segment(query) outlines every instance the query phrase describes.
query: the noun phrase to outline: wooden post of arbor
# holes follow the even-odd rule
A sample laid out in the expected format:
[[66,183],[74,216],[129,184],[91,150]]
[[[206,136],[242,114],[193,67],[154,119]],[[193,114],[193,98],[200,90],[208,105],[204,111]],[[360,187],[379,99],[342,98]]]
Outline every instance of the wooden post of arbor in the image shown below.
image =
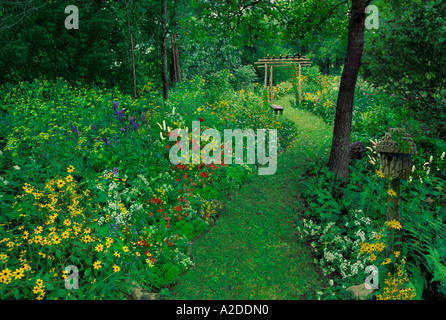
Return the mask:
[[301,83],[301,65],[299,62],[298,66],[299,70],[298,68],[298,90],[299,98],[299,102],[300,104],[302,100]]
[[272,103],[273,91],[273,86],[272,88],[273,80],[273,67],[278,67],[291,66],[294,64],[298,64],[298,92],[299,94],[298,99],[300,104],[302,100],[301,79],[301,66],[310,66],[312,62],[300,54],[296,55],[291,56],[286,55],[285,57],[280,56],[275,58],[275,56],[271,57],[268,54],[267,57],[262,58],[255,62],[259,67],[265,67],[265,76],[264,85],[265,89],[267,88],[268,66],[270,67],[270,77],[269,94],[269,98],[270,104]]
[[269,100],[270,104],[272,103],[272,99],[273,83],[273,67],[271,64],[270,69],[270,85],[269,96]]
[[407,179],[411,172],[412,162],[411,155],[417,153],[416,145],[404,129],[398,128],[391,128],[385,135],[380,142],[376,143],[376,151],[380,156],[380,168],[383,175],[390,178],[389,183],[387,216],[389,236],[386,254],[388,257],[394,251],[400,251],[401,230],[393,228],[391,222],[395,221],[399,223],[400,219],[400,179]]

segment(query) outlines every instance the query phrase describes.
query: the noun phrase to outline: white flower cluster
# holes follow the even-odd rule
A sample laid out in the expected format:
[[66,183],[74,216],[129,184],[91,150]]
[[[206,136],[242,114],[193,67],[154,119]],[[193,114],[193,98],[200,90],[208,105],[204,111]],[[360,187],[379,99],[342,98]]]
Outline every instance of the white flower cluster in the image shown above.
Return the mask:
[[[175,107],[172,108],[172,113],[167,114],[167,119],[171,122],[176,126],[182,127],[188,132],[189,127],[184,127],[184,122],[183,118],[179,113],[175,113]],[[168,126],[166,126],[166,122],[167,121],[163,120],[162,125],[159,123],[157,123],[160,128],[160,137],[161,141],[166,139],[163,134],[164,133],[173,131],[171,130],[173,129]]]
[[312,220],[303,219],[302,226],[297,227],[301,240],[310,241],[316,255],[320,257],[319,263],[325,275],[329,275],[334,272],[338,272],[345,278],[357,275],[367,264],[369,257],[365,256],[361,256],[359,249],[362,242],[366,241],[367,238],[371,238],[377,233],[372,231],[367,230],[371,223],[370,218],[361,216],[361,210],[356,210],[353,214],[352,220],[343,224],[347,228],[347,232],[334,222],[328,222],[325,226],[319,225]]
[[[111,180],[107,186],[98,183],[97,188],[107,194],[107,205],[103,208],[103,212],[106,216],[102,216],[98,221],[98,224],[101,225],[105,222],[107,216],[115,223],[119,225],[125,224],[129,222],[134,212],[138,210],[142,210],[142,205],[140,204],[132,203],[128,209],[125,204],[131,202],[129,194],[129,189],[125,187],[122,191],[119,184],[115,180]],[[102,177],[107,178],[111,175],[115,178],[119,178],[119,173],[114,173],[110,170],[105,170]],[[124,176],[123,179],[127,179],[127,176]]]
[[2,181],[5,186],[9,183],[6,179],[0,176],[0,181]]
[[194,264],[192,260],[187,256],[183,253],[178,250],[178,248],[177,247],[174,251],[175,257],[174,256],[174,261],[178,261],[180,265],[181,265],[186,269],[190,266],[194,266]]

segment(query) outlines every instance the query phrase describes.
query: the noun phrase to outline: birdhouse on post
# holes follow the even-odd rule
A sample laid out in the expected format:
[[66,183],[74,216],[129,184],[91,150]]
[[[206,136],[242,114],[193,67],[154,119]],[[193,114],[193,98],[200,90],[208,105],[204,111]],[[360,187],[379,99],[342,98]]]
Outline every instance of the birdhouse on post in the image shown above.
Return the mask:
[[416,145],[405,130],[401,128],[391,128],[384,136],[381,141],[376,144],[376,151],[380,156],[380,169],[384,176],[396,179],[407,179],[411,173],[412,163],[412,159],[411,155],[417,153]]
[[[389,178],[387,218],[387,222],[400,221],[400,179],[407,179],[411,173],[412,161],[412,155],[417,153],[416,145],[405,130],[401,128],[391,128],[384,136],[381,141],[376,144],[376,151],[380,156],[380,168],[383,175]],[[389,223],[389,241],[386,252],[388,257],[392,251],[400,251],[401,230],[390,227]]]

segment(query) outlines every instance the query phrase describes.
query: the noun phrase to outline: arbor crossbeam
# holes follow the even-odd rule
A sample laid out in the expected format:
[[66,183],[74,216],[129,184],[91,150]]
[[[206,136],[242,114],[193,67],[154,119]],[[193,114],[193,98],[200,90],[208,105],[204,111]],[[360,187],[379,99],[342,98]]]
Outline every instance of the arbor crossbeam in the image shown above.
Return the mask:
[[269,100],[269,102],[272,103],[272,96],[273,88],[272,90],[273,76],[273,67],[286,67],[296,65],[298,65],[298,82],[299,104],[302,100],[301,83],[301,67],[305,66],[309,66],[313,63],[310,60],[300,54],[288,55],[288,54],[283,57],[280,54],[279,57],[266,55],[268,56],[261,58],[257,61],[254,64],[265,69],[265,73],[264,88],[267,89],[268,71],[268,66],[270,70]]

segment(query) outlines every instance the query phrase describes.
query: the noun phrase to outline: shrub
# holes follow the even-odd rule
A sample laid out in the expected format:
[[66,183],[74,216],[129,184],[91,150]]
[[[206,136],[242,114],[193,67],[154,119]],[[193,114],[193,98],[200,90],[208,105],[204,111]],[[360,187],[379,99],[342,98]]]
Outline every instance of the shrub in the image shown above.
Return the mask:
[[233,80],[231,82],[235,90],[245,89],[249,89],[249,88],[257,78],[257,74],[252,65],[244,65],[234,70],[233,74],[234,74]]

